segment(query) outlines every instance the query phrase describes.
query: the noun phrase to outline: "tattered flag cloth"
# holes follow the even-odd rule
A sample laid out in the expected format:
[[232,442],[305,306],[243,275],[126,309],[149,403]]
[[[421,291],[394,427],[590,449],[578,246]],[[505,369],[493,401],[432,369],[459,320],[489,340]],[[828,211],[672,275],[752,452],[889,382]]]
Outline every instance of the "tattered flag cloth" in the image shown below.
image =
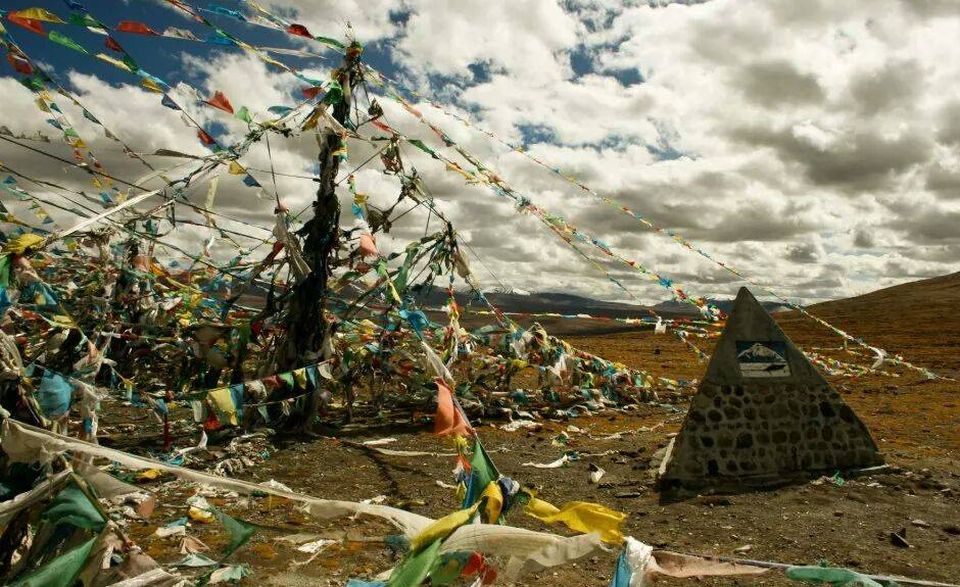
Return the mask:
[[42,519],[54,525],[66,524],[84,529],[98,532],[103,529],[106,521],[99,511],[83,492],[75,485],[70,485],[63,489],[56,497],[42,515]]
[[459,527],[469,522],[476,514],[480,504],[479,502],[470,507],[457,511],[437,520],[427,527],[419,534],[411,540],[410,548],[414,552],[418,551],[427,545],[439,540],[445,539]]
[[626,518],[626,514],[619,512],[598,504],[578,501],[566,503],[561,509],[533,496],[524,509],[525,513],[546,523],[561,523],[574,530],[586,533],[598,532],[605,542],[618,544],[624,541],[620,528]]
[[[658,575],[676,578],[750,576],[767,573],[768,568],[750,564],[715,560],[697,556],[658,550],[632,537],[626,537],[624,549],[618,559],[615,574],[609,587],[643,587]],[[834,583],[838,585],[847,585],[853,583]],[[829,575],[825,573],[820,576]]]
[[458,436],[466,436],[473,435],[473,429],[455,402],[452,391],[443,379],[438,377],[434,380],[438,391],[437,402],[438,406],[435,418],[434,433],[441,436],[453,435]]
[[[4,449],[13,462],[33,462],[38,459],[47,460],[64,451],[106,459],[136,470],[154,469],[170,473],[182,479],[245,494],[265,493],[303,504],[306,513],[319,518],[364,514],[376,516],[392,523],[412,539],[436,522],[432,519],[392,507],[374,504],[322,499],[241,480],[221,477],[138,456],[49,432],[8,418],[0,426]],[[585,535],[567,538],[546,533],[490,524],[468,524],[459,527],[443,541],[435,541],[421,551],[415,567],[435,559],[435,548],[442,552],[480,551],[486,554],[513,557],[518,560],[505,574],[509,578],[559,565],[595,553],[599,547],[596,535]],[[234,527],[228,520],[220,519],[231,535],[230,547],[237,547],[250,538],[245,523],[234,520],[240,527]],[[402,576],[420,574],[409,568]]]
[[229,556],[248,541],[256,531],[253,525],[235,519],[215,508],[210,508],[211,512],[224,527],[230,536],[230,540],[223,552],[224,557]]
[[22,579],[13,582],[10,587],[71,587],[82,570],[86,565],[97,539],[94,537],[61,555]]
[[464,501],[464,507],[469,507],[477,502],[489,484],[498,480],[500,475],[492,461],[484,449],[478,436],[474,443],[474,452],[470,462],[471,467],[469,481]]
[[60,418],[68,413],[74,388],[66,378],[58,373],[47,370],[43,374],[36,397],[45,417],[52,419]]
[[420,585],[425,581],[437,560],[441,545],[441,540],[437,539],[421,550],[413,553],[402,561],[394,570],[386,584],[389,587],[407,587]]

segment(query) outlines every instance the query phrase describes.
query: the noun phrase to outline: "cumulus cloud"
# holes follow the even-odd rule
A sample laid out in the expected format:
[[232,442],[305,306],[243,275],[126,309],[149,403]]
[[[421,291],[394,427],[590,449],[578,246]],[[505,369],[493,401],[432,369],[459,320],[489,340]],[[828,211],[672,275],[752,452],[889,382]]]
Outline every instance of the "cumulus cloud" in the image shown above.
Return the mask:
[[[503,144],[451,120],[424,103],[417,104],[424,115],[531,200],[616,248],[618,253],[681,283],[693,295],[731,296],[740,282],[711,262],[616,210],[620,203],[665,229],[688,236],[713,256],[791,298],[813,301],[954,270],[960,244],[955,227],[960,219],[960,65],[955,44],[960,8],[953,0],[809,0],[650,0],[624,3],[605,0],[492,0],[481,7],[465,0],[271,0],[265,3],[319,35],[341,36],[349,24],[372,58],[391,65],[388,73],[442,100],[446,107],[614,199],[618,205],[606,205]],[[566,290],[613,299],[629,297],[606,277],[618,278],[637,298],[653,302],[667,295],[651,278],[585,246],[582,251],[597,263],[588,263],[529,214],[517,214],[512,202],[447,172],[442,164],[412,148],[403,147],[409,165],[417,167],[437,204],[485,263],[475,269],[481,282],[537,291]],[[71,87],[94,113],[141,153],[164,147],[201,154],[194,132],[152,94],[138,87],[113,85],[84,72],[67,72]],[[217,209],[250,224],[270,226],[274,192],[269,167],[282,171],[275,191],[296,210],[310,203],[316,183],[288,175],[312,175],[316,150],[312,137],[271,138],[271,156],[259,143],[243,159],[266,187],[254,191],[225,175]],[[206,59],[170,55],[170,64],[207,96],[217,89],[256,112],[291,101],[302,84],[245,53],[214,52]],[[5,107],[1,122],[15,132],[53,132],[33,106],[33,95],[9,78],[0,78]],[[77,112],[69,113],[108,169],[132,178],[144,172]],[[357,185],[378,206],[389,207],[400,191],[395,181],[369,166],[356,172]],[[422,207],[412,210],[380,243],[383,248],[401,247],[438,221]],[[3,145],[0,159],[81,186],[89,179]],[[381,97],[390,124],[441,149],[435,135],[390,100]],[[246,126],[194,103],[188,100],[193,117],[217,126],[230,141],[241,139]],[[373,154],[375,146],[357,142],[343,173]],[[332,61],[307,62],[315,77],[325,77]],[[178,242],[198,242],[202,232],[182,231]],[[55,53],[36,56],[62,71]],[[229,226],[258,235],[264,232],[235,223]],[[69,149],[52,144],[47,147],[69,157]],[[342,185],[339,192],[345,206],[351,196]],[[205,183],[187,196],[202,198]],[[154,157],[158,166],[175,162]]]

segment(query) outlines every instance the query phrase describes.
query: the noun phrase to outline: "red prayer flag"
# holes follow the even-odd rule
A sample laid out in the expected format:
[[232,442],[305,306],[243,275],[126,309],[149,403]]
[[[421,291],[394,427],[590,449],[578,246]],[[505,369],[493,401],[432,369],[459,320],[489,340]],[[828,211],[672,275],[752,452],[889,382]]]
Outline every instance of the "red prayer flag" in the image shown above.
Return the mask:
[[214,139],[207,133],[203,130],[199,128],[197,135],[198,137],[204,145],[210,145],[215,143]]
[[305,97],[309,99],[315,98],[319,93],[323,91],[323,88],[320,86],[315,86],[313,87],[308,87],[303,89],[302,92]]
[[214,96],[206,103],[212,106],[232,114],[234,113],[234,109],[229,101],[221,91],[215,91]]
[[13,53],[7,53],[7,59],[11,66],[19,73],[26,75],[31,75],[33,72],[33,68],[29,62],[29,61],[18,55],[14,55]]
[[136,21],[120,21],[116,27],[117,31],[129,33],[151,35],[159,35],[144,23]]
[[119,52],[123,52],[122,48],[116,40],[109,36],[107,36],[105,42],[106,47],[114,51]]
[[288,26],[287,31],[288,33],[309,38],[313,38],[309,31],[305,26],[298,24],[292,24]]
[[47,34],[42,25],[41,21],[22,17],[10,12],[7,16],[9,21],[40,35],[46,36]]
[[392,134],[396,134],[396,132],[393,128],[388,125],[377,120],[371,120],[370,122],[375,126],[381,130]]

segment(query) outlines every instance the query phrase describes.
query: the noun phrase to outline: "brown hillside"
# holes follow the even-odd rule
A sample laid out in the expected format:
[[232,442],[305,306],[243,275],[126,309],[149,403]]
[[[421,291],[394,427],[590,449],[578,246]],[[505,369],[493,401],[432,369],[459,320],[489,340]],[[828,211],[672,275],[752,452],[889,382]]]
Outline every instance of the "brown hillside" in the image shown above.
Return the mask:
[[[869,344],[883,348],[892,353],[899,353],[907,360],[932,369],[941,374],[957,376],[960,366],[960,316],[956,308],[960,305],[960,272],[948,275],[894,286],[852,298],[821,303],[808,307],[809,312],[846,331],[865,340]],[[777,319],[789,335],[799,344],[817,346],[837,346],[841,339],[830,331],[796,312],[777,314]]]
[[[875,374],[859,377],[832,376],[828,377],[867,423],[885,451],[901,458],[914,458],[918,455],[935,455],[955,458],[960,447],[960,381],[960,319],[960,272],[949,275],[895,286],[852,298],[821,303],[809,307],[810,312],[872,345],[880,347],[919,366],[928,368],[949,379],[928,380],[915,371],[887,364],[883,366],[886,375]],[[648,330],[611,334],[575,334],[564,337],[571,343],[609,359],[621,361],[631,366],[646,369],[657,375],[686,379],[700,378],[706,366],[673,337],[654,335]],[[819,348],[821,354],[847,362],[868,366],[873,362],[871,353],[853,343],[847,345],[851,352],[840,351],[842,338],[798,312],[784,312],[773,315],[791,339],[805,349]],[[694,339],[695,343],[708,354],[713,352],[713,340]]]

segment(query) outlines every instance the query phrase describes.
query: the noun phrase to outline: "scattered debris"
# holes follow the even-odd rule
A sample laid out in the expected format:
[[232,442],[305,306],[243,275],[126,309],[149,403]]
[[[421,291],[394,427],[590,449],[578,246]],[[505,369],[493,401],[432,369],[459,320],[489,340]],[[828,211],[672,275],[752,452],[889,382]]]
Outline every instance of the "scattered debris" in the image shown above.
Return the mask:
[[602,468],[593,463],[589,463],[590,478],[590,482],[594,484],[598,484],[603,476],[605,475],[606,471]]
[[579,455],[575,452],[567,452],[556,460],[549,463],[541,463],[527,462],[522,464],[522,466],[527,466],[542,469],[552,469],[559,468],[567,464],[567,463],[579,460]]

